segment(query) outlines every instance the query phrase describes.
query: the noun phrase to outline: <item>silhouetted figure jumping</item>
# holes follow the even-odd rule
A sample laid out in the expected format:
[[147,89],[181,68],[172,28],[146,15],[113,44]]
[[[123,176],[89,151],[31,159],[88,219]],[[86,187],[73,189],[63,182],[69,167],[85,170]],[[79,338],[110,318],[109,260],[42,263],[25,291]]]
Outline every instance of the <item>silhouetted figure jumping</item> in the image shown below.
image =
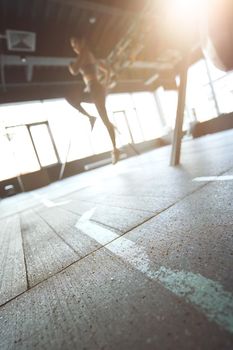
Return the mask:
[[112,163],[115,164],[119,159],[120,151],[116,147],[115,133],[113,124],[109,120],[106,109],[105,105],[106,91],[104,86],[99,82],[98,73],[98,68],[104,73],[105,77],[104,82],[106,87],[109,79],[109,71],[106,67],[101,61],[97,61],[92,52],[90,51],[84,38],[70,37],[70,43],[73,50],[78,56],[77,61],[69,63],[69,70],[72,75],[77,75],[81,72],[86,88],[81,94],[77,95],[71,95],[66,98],[69,103],[81,113],[87,117],[88,117],[91,125],[92,130],[96,119],[85,111],[81,105],[81,102],[94,103],[101,118],[104,124],[107,129],[113,146],[112,155]]

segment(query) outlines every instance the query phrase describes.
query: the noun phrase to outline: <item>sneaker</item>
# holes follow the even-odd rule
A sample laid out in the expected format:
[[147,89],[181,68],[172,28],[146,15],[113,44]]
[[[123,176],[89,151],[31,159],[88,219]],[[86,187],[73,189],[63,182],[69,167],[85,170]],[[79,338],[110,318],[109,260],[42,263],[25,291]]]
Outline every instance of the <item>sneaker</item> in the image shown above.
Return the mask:
[[120,155],[120,151],[118,149],[114,149],[111,154],[112,159],[112,163],[113,165],[117,163],[119,159]]
[[97,118],[95,117],[90,117],[89,120],[91,127],[91,131],[92,131]]

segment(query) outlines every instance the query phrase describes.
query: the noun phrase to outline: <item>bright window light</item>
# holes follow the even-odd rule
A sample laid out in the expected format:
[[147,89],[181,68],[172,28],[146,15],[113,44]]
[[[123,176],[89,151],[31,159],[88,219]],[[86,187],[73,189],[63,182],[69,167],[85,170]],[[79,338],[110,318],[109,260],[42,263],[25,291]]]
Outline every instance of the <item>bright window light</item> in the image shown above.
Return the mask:
[[197,32],[200,21],[201,12],[204,7],[205,0],[165,0],[165,7],[163,13],[163,29],[164,33],[177,42],[181,45],[186,45],[190,38]]
[[190,21],[196,20],[199,15],[200,15],[202,10],[206,8],[207,1],[210,1],[208,0],[167,0],[169,1],[166,1],[167,10],[166,8],[167,13],[169,13],[171,17],[182,19]]
[[58,162],[55,151],[49,133],[47,125],[44,123],[38,125],[34,125],[30,127],[30,131],[35,145],[40,162],[42,166],[47,166]]
[[40,168],[39,164],[37,160],[33,146],[31,142],[30,136],[26,126],[17,126],[15,127],[6,128],[6,136],[9,142],[9,146],[11,151],[12,156],[9,159],[13,158],[17,174],[24,174],[39,170]]
[[169,5],[172,11],[174,11],[174,13],[178,13],[182,15],[186,15],[188,16],[192,15],[192,16],[200,9],[200,5],[206,0],[171,0],[169,3]]

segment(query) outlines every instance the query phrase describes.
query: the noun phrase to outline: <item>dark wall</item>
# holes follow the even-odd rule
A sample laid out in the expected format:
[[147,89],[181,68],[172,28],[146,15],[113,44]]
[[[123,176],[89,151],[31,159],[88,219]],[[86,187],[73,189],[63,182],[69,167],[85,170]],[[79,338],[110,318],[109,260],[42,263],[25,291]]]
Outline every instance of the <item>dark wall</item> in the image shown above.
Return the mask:
[[194,138],[199,137],[204,135],[218,132],[233,128],[233,112],[228,114],[223,114],[216,118],[200,123],[198,123],[193,127],[192,134]]

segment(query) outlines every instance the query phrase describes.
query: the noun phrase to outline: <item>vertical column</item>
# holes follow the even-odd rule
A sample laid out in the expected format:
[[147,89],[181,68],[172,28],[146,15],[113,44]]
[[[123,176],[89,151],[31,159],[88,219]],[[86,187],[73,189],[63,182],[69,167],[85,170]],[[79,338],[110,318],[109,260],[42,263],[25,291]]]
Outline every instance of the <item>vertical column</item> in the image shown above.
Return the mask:
[[189,56],[190,55],[186,54],[183,60],[182,65],[180,71],[180,81],[178,97],[178,101],[176,119],[175,127],[173,135],[172,150],[171,156],[170,163],[171,166],[175,166],[179,164],[180,160],[181,143],[182,137],[182,129],[184,116],[185,104],[186,93],[187,79],[187,75],[189,63]]

